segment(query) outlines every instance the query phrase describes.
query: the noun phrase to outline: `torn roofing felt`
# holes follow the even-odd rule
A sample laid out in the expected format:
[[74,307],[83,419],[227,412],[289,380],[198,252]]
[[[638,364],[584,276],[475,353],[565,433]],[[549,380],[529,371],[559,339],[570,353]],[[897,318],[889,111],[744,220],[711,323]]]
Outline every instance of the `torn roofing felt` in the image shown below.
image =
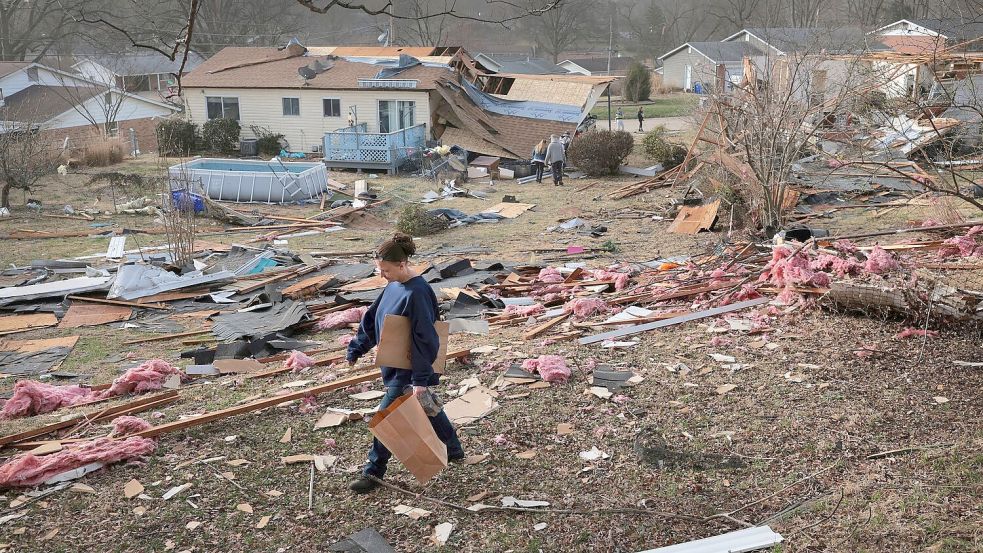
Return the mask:
[[269,310],[219,315],[214,318],[213,334],[221,340],[230,341],[246,337],[262,336],[288,328],[311,317],[305,303],[289,300],[284,302],[273,305]]
[[486,111],[476,104],[455,79],[441,78],[435,82],[436,90],[443,100],[436,109],[437,114],[454,126],[470,132],[474,137],[492,144],[515,159],[527,159],[535,145],[552,134],[561,134],[566,131],[573,132],[577,126],[576,122],[564,122],[507,115]]
[[388,79],[394,77],[403,71],[417,65],[422,64],[419,60],[411,56],[402,53],[393,67],[390,63],[383,62],[378,64],[387,66],[378,72],[375,78],[378,79]]
[[477,106],[486,111],[499,114],[536,119],[544,119],[569,123],[579,124],[582,116],[582,111],[579,107],[570,105],[526,100],[512,100],[496,97],[483,92],[467,81],[462,81],[461,86],[464,91]]

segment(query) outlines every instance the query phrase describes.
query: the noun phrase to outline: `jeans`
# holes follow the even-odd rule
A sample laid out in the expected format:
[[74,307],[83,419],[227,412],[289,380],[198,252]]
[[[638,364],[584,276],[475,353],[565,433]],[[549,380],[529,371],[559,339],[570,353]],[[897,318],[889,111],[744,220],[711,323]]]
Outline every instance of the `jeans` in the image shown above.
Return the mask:
[[624,131],[624,123],[623,119],[618,119],[617,122],[617,130],[620,131]]
[[[445,412],[441,411],[436,417],[428,417],[438,438],[447,446],[448,457],[463,456],[463,449],[455,430]],[[368,461],[363,470],[363,475],[371,475],[381,479],[385,476],[388,460],[392,457],[392,453],[377,439],[373,438],[373,443],[368,455]],[[381,402],[379,410],[383,410],[402,396],[402,387],[386,387],[386,393]]]
[[551,164],[552,175],[554,184],[562,184],[563,174],[563,166],[564,162],[558,161]]
[[541,184],[544,172],[545,164],[544,162],[534,161],[533,164],[535,168],[536,182]]

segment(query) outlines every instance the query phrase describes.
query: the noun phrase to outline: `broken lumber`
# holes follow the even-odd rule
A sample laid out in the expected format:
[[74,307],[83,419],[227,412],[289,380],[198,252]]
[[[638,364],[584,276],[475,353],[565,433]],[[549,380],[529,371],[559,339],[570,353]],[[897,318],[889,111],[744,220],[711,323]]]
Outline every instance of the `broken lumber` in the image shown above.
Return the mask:
[[523,334],[523,340],[530,340],[538,336],[557,325],[569,317],[570,317],[571,313],[565,313],[546,322],[530,330]]
[[69,295],[67,299],[75,301],[106,304],[110,305],[153,309],[166,310],[170,310],[170,307],[160,303],[139,303],[127,301],[87,297],[83,296]]
[[577,341],[582,345],[586,345],[644,332],[651,330],[718,315],[752,307],[770,302],[771,298],[764,297],[697,312],[665,320],[642,324],[581,338]]
[[247,404],[232,407],[204,414],[198,417],[162,424],[132,435],[149,438],[198,426],[237,415],[260,410],[287,402],[315,396],[324,393],[375,380],[382,377],[377,370],[352,376],[333,382],[277,396],[257,400]]

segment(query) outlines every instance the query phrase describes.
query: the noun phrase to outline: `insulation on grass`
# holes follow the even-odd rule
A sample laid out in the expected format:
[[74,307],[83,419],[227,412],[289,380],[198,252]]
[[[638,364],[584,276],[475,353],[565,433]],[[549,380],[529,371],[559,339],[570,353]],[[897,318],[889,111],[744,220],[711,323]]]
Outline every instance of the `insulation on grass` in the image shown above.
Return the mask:
[[983,257],[983,245],[980,241],[983,237],[983,226],[974,226],[964,235],[958,236],[945,240],[942,246],[939,250],[938,255],[943,258],[954,257]]
[[320,330],[333,330],[354,323],[359,323],[368,309],[366,306],[352,308],[342,311],[328,314],[321,318],[316,325],[316,328]]
[[796,251],[787,246],[774,248],[772,258],[766,266],[764,271],[758,281],[768,282],[776,286],[784,288],[795,286],[802,286],[827,287],[830,283],[830,276],[826,273],[811,268],[810,258],[803,248]]
[[592,273],[593,278],[600,281],[614,281],[615,290],[620,291],[627,287],[631,276],[627,273],[610,271],[601,269],[602,270],[593,270]]
[[96,399],[96,394],[89,389],[73,385],[69,386],[57,386],[34,381],[23,380],[16,383],[11,398],[6,401],[0,414],[0,418],[7,419],[30,416],[52,412],[60,408],[87,402]]
[[160,359],[151,359],[134,368],[129,369],[122,375],[114,380],[110,388],[98,394],[100,399],[133,393],[141,393],[160,389],[171,375],[179,375],[182,381],[188,381],[188,377],[183,371]]
[[116,418],[112,422],[112,429],[111,436],[118,437],[127,436],[133,434],[152,428],[152,424],[138,417],[125,415]]
[[154,451],[157,444],[153,439],[138,437],[132,437],[124,439],[101,438],[71,445],[56,453],[40,456],[36,456],[29,453],[17,455],[0,466],[0,488],[36,486],[61,473],[79,468],[91,463],[110,464],[148,455]]
[[511,305],[506,306],[503,315],[511,316],[516,315],[524,317],[528,317],[538,315],[544,312],[546,308],[541,304],[539,303],[527,306]]
[[930,330],[922,329],[917,329],[909,327],[903,330],[894,337],[897,339],[905,339],[911,337],[937,337],[939,332]]
[[545,267],[539,273],[536,279],[540,282],[549,284],[562,283],[565,279],[556,268],[550,267]]
[[867,261],[864,265],[864,270],[869,273],[876,274],[882,274],[899,269],[900,265],[896,259],[889,253],[878,246],[874,246],[868,257]]
[[288,358],[284,363],[284,367],[293,370],[299,370],[313,366],[316,362],[307,355],[302,352],[296,350],[291,352]]
[[576,298],[567,303],[563,308],[565,313],[572,313],[577,320],[583,320],[595,315],[607,313],[613,311],[604,301],[596,298]]
[[570,378],[571,370],[567,366],[563,357],[556,355],[544,355],[534,359],[526,359],[522,364],[522,368],[529,372],[538,372],[544,381],[551,382],[564,383]]

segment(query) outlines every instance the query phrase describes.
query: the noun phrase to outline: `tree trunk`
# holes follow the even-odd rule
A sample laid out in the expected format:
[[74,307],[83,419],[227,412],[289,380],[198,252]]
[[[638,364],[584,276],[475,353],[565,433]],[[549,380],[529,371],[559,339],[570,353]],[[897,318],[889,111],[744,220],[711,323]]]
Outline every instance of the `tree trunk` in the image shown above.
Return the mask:
[[9,208],[10,207],[9,202],[10,183],[5,181],[0,189],[0,207]]

